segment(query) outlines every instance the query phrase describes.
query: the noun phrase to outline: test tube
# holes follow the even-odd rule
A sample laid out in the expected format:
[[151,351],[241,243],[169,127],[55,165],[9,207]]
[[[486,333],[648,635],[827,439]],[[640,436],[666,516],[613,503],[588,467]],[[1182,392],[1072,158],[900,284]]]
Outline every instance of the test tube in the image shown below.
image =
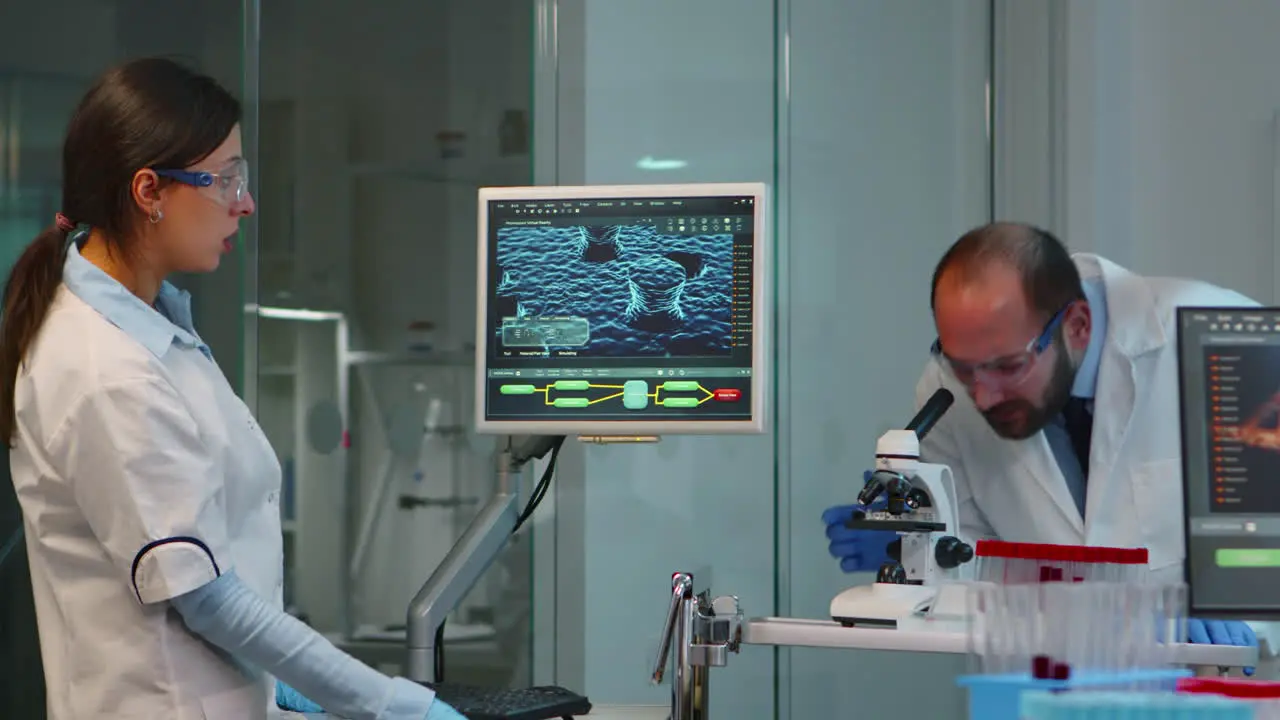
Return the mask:
[[1024,543],[983,540],[977,543],[976,577],[980,580],[1002,583],[1103,581],[1108,582],[1134,582],[1144,580],[1146,575],[1147,551],[1141,548],[1120,548]]
[[1216,695],[1231,698],[1248,703],[1253,709],[1255,720],[1280,720],[1280,683],[1256,681],[1233,678],[1184,678],[1178,681],[1177,690],[1180,695]]
[[[970,588],[970,644],[976,670],[989,673],[1028,673],[1037,669],[1036,658],[1067,667],[1072,673],[1109,673],[1165,667],[1170,663],[1172,644],[1185,638],[1185,587],[1127,582],[1086,581],[1006,584],[976,581]],[[1044,675],[1050,666],[1044,666],[1039,674]]]

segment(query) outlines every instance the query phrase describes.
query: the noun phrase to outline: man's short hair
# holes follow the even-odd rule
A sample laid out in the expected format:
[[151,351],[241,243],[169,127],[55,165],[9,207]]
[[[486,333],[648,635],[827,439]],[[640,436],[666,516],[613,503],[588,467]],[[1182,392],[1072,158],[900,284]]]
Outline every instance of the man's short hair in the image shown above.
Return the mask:
[[979,227],[968,232],[955,242],[938,263],[932,278],[931,309],[936,310],[936,296],[939,283],[945,274],[957,271],[962,282],[981,282],[983,274],[992,267],[1002,265],[1014,268],[1020,275],[1025,298],[1047,320],[1070,302],[1085,298],[1080,274],[1067,249],[1060,240],[1048,231],[1026,224],[999,222]]

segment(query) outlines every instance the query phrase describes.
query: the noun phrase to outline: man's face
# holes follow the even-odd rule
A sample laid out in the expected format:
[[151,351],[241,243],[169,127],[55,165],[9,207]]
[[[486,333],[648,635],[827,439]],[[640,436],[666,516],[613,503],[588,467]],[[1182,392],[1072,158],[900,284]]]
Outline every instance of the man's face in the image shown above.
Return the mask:
[[1049,330],[1050,341],[1037,353],[1034,347],[1052,320],[1031,306],[1024,295],[1020,275],[1012,268],[997,265],[970,279],[953,272],[944,273],[936,291],[934,312],[940,345],[946,362],[994,431],[1006,439],[1025,439],[1037,433],[1061,411],[1069,397],[1078,364],[1089,342],[1090,318],[1087,302],[1077,302],[1066,308]]

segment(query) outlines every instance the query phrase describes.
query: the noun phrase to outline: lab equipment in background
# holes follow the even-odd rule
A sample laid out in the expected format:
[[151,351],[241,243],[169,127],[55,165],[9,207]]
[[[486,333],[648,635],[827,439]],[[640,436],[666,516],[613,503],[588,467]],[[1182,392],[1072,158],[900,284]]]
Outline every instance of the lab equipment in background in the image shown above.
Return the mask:
[[960,528],[954,480],[948,467],[919,462],[919,442],[951,406],[955,398],[947,389],[939,389],[904,429],[887,431],[877,442],[875,469],[858,496],[858,504],[872,507],[883,495],[887,497],[886,510],[855,514],[848,527],[861,530],[891,530],[899,533],[896,550],[890,549],[891,560],[880,567],[875,584],[851,588],[837,595],[830,604],[830,616],[841,624],[893,628],[907,618],[933,609],[942,582],[962,579],[960,568],[974,558],[973,548],[954,535]]
[[[415,492],[401,492],[395,506],[401,510],[413,510],[419,508],[454,508],[478,504],[478,498],[454,494],[442,497],[428,497],[417,491],[426,476],[431,448],[427,440],[440,435],[449,434],[451,429],[442,427],[440,422],[443,404],[440,398],[432,396],[425,403],[424,417],[394,417],[384,431],[389,437],[389,453],[384,454],[379,474],[379,482],[371,502],[366,505],[364,515],[358,529],[357,539],[348,570],[350,581],[353,585],[359,583],[362,571],[366,568],[367,554],[372,543],[374,530],[381,525],[390,492],[399,476],[396,459],[414,458],[414,468],[411,477]],[[413,394],[426,393],[426,384],[415,380],[411,385]],[[373,388],[365,381],[366,393],[375,398]],[[416,407],[407,404],[406,409],[411,413]]]
[[478,432],[576,435],[589,440],[652,440],[663,435],[756,434],[764,431],[768,394],[772,256],[764,183],[616,186],[482,188],[479,192],[476,409]]
[[405,349],[409,352],[429,352],[435,349],[437,344],[435,323],[427,320],[415,320],[408,325],[406,331],[406,345]]
[[[363,349],[368,341],[345,313],[250,304],[244,308],[261,322],[258,414],[272,444],[294,463],[296,518],[285,523],[287,591],[298,602],[297,614],[307,617],[335,643],[371,666],[401,674],[406,640],[405,608],[449,545],[458,537],[488,491],[492,439],[471,434],[470,405],[475,357],[470,342],[462,343],[463,351],[444,350],[438,341],[432,352],[405,351],[399,333],[389,343],[390,351]],[[490,573],[459,607],[446,639],[458,656],[454,667],[471,682],[507,682],[516,666],[515,631],[504,637],[489,617],[501,597],[528,598],[528,589],[507,587],[511,573]],[[402,484],[413,512],[396,512],[397,486]],[[431,397],[442,401],[433,433],[425,429],[431,422]],[[415,461],[426,468],[426,480],[416,484],[410,480]],[[506,617],[519,617],[528,605],[507,606]],[[416,384],[428,385],[432,392],[417,393]],[[388,514],[403,518],[404,522],[384,522]],[[403,420],[409,432],[400,432],[396,420]],[[427,468],[428,443],[435,456]],[[402,548],[420,547],[406,558]],[[404,412],[383,410],[400,404]]]
[[1166,667],[1173,662],[1172,648],[1186,639],[1185,587],[1105,582],[1060,582],[1013,584],[976,582],[968,584],[969,645],[975,672],[987,675],[1031,675],[1040,679],[1067,679],[1081,673],[1115,673]]
[[[1280,436],[1280,414],[1274,400],[1280,381],[1280,307],[1180,307],[1176,313],[1181,405],[1181,432],[1186,571],[1191,612],[1194,617],[1273,621],[1280,618],[1280,494],[1276,493],[1274,480],[1280,461],[1276,438]],[[1265,647],[1276,640],[1262,629],[1257,634]]]
[[[770,260],[764,184],[581,187],[482,188],[479,193],[476,401],[476,432],[494,434],[516,433],[496,455],[497,490],[411,603],[408,613],[408,675],[417,681],[439,683],[442,677],[441,637],[444,620],[545,496],[565,434],[590,442],[650,442],[665,434],[762,433],[766,419]],[[516,480],[527,462],[552,454],[523,512],[518,513]],[[687,607],[687,623],[672,615],[671,633],[689,637],[701,627],[692,596],[673,599],[673,609]]]
[[[672,577],[672,605],[667,610],[668,626],[675,629],[662,634],[653,682],[662,682],[667,658],[674,666],[671,718],[679,712],[694,711],[696,720],[709,720],[706,692],[709,668],[726,665],[730,654],[751,646],[806,647],[858,650],[964,654],[975,645],[965,631],[955,632],[927,623],[905,629],[845,627],[835,622],[792,618],[758,617],[744,620],[736,597],[721,597],[711,601],[709,588],[698,592],[690,573],[675,573]],[[967,676],[962,683],[970,688],[971,702],[980,707],[1001,708],[1000,712],[972,714],[973,720],[1016,720],[1020,694],[1040,688],[1104,690],[1173,690],[1175,681],[1190,672],[1165,666],[1146,670],[1087,672],[1073,668],[1066,680],[1037,680],[1032,672],[1037,664],[1052,674],[1054,663],[1026,656],[1020,672]],[[1242,667],[1256,661],[1256,648],[1188,644],[1175,642],[1147,654],[1167,662],[1201,668]],[[1181,621],[1176,618],[1147,636],[1179,638]],[[1173,588],[1168,613],[1178,606],[1179,588]],[[1115,606],[1108,609],[1113,615],[1129,612],[1129,607]],[[1069,663],[1074,656],[1068,652],[1058,665]],[[1123,641],[1124,647],[1136,647],[1136,639]],[[673,611],[678,624],[670,626]]]
[[1214,695],[1237,699],[1248,704],[1252,709],[1252,717],[1258,720],[1280,720],[1280,682],[1263,682],[1230,678],[1186,678],[1178,681],[1177,692],[1181,694],[1196,695]]
[[[377,487],[372,499],[364,508],[364,514],[357,531],[355,548],[351,555],[348,569],[349,581],[354,585],[359,582],[361,573],[366,566],[366,555],[372,543],[374,529],[380,524],[390,491],[396,480],[396,455],[421,455],[423,435],[434,431],[438,421],[440,402],[433,397],[427,404],[426,417],[419,423],[390,422],[383,432],[388,438],[389,452],[383,456]],[[366,381],[367,393],[376,400],[376,395]],[[422,458],[417,458],[419,466]]]
[[499,156],[506,157],[528,154],[530,137],[529,126],[526,111],[522,109],[508,109],[503,111],[498,129],[499,145]]
[[1185,588],[1181,585],[1164,586],[1144,583],[1055,581],[1006,584],[975,582],[968,584],[970,637],[969,644],[974,674],[958,681],[969,690],[970,717],[985,720],[1018,720],[1021,699],[1028,691],[1098,689],[1128,692],[1171,691],[1176,680],[1190,672],[1176,667],[1178,645],[1185,641]]
[[438,132],[436,136],[439,157],[443,160],[453,160],[465,157],[467,135],[464,131],[446,129]]
[[1048,582],[1091,582],[1144,583],[1148,577],[1148,551],[1144,548],[1116,548],[1007,542],[992,540],[978,540],[976,550],[975,577],[977,581],[1005,584]]
[[743,617],[737,597],[727,596],[710,599],[709,592],[695,593],[693,575],[684,571],[672,574],[671,597],[651,680],[655,685],[662,683],[669,665],[673,669],[671,720],[706,720],[709,713],[709,672],[711,667],[726,666],[728,653],[738,653],[741,645]]
[[[442,627],[447,616],[493,562],[510,537],[526,519],[539,502],[554,469],[554,462],[563,438],[550,436],[528,436],[510,439],[495,455],[496,493],[484,506],[414,598],[407,612],[407,673],[410,678],[422,682],[440,682],[443,678],[440,660]],[[518,508],[520,497],[517,479],[524,465],[552,452],[552,460],[523,513]]]
[[[561,688],[539,688],[521,695],[509,690],[451,686],[443,680],[443,632],[445,619],[490,566],[509,539],[528,519],[546,493],[564,437],[546,436],[527,436],[512,439],[496,454],[497,492],[484,506],[412,601],[407,614],[407,677],[432,687],[444,698],[454,697],[476,708],[478,718],[494,709],[507,714],[486,716],[514,720],[542,720],[569,716],[575,707],[591,708],[588,699]],[[551,457],[543,476],[523,511],[518,510],[520,495],[517,480],[524,465],[549,453]],[[515,702],[522,698],[528,702],[522,707]]]

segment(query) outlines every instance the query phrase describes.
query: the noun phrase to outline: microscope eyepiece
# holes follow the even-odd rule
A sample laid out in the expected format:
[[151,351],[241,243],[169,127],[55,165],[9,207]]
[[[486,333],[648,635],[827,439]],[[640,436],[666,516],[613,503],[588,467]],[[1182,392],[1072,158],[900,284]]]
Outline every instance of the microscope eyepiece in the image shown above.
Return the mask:
[[919,439],[923,439],[936,423],[941,418],[954,402],[954,394],[945,388],[939,388],[922,407],[904,429],[914,431]]

